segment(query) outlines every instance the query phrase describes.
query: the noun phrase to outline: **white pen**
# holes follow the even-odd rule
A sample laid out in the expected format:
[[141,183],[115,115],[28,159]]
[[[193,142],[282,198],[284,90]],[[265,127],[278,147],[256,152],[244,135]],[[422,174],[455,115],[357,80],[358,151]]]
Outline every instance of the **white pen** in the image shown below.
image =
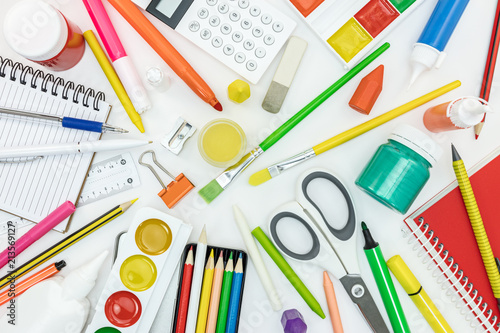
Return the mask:
[[112,140],[92,141],[84,142],[64,143],[44,145],[8,147],[0,148],[0,159],[9,158],[30,157],[34,157],[52,155],[75,154],[81,153],[96,152],[127,149],[146,145],[151,143],[153,141],[124,139],[125,140]]

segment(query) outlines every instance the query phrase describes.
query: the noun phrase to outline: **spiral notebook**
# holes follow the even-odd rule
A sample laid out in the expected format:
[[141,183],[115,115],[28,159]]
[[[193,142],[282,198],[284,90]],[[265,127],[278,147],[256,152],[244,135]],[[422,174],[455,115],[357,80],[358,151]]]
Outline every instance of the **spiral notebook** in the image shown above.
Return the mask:
[[[62,203],[69,200],[76,204],[94,154],[81,154],[46,156],[29,162],[17,163],[0,163],[0,209],[22,218],[35,222],[39,222]],[[0,58],[0,107],[18,109],[33,112],[87,119],[105,122],[111,107],[106,103],[102,92],[97,93],[92,89],[87,89],[70,81],[66,82],[61,78],[7,59]],[[0,147],[31,145],[100,140],[100,133],[90,132],[53,126],[42,122],[34,122],[0,117]],[[65,232],[69,223],[68,219],[58,225],[55,230]]]
[[[488,332],[500,332],[498,325],[500,313],[488,279],[457,182],[455,181],[405,219],[405,222],[420,245],[429,256],[426,260],[431,261],[430,265],[437,267],[435,272],[439,273],[441,282],[446,284],[450,283],[456,294],[472,320],[477,319],[477,324],[482,326]],[[500,146],[476,165],[468,170],[472,186],[489,240],[495,257],[500,257]]]

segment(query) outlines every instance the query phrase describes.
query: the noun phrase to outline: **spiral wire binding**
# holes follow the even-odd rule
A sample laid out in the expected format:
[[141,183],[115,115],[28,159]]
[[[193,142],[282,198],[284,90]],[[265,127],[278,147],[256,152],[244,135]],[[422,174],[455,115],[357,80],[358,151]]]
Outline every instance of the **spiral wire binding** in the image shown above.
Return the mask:
[[70,97],[71,91],[73,91],[71,98],[74,103],[78,104],[82,103],[83,106],[88,107],[90,106],[89,102],[90,98],[93,98],[93,109],[99,112],[99,102],[105,100],[105,94],[100,91],[97,94],[94,89],[90,88],[86,89],[83,85],[77,85],[75,90],[75,85],[72,81],[68,81],[65,83],[64,79],[57,77],[50,73],[46,73],[39,69],[35,70],[31,67],[18,62],[13,63],[12,59],[6,58],[2,58],[0,55],[0,77],[5,77],[7,67],[11,67],[9,78],[12,81],[19,79],[20,84],[27,85],[27,76],[31,75],[31,80],[30,84],[32,89],[36,89],[40,88],[37,84],[38,80],[41,79],[40,90],[43,92],[48,92],[47,88],[50,81],[52,85],[50,92],[53,96],[58,96],[58,91],[61,86],[62,88],[62,93],[61,97],[67,101]]
[[425,222],[423,217],[420,217],[415,228],[408,227],[409,232],[402,230],[406,237],[410,236],[407,242],[411,246],[413,251],[417,251],[417,257],[424,257],[421,262],[426,265],[428,270],[432,270],[432,276],[456,306],[475,331],[483,332],[486,327],[486,332],[491,332],[500,333],[500,324],[497,317],[493,315],[493,311],[488,308],[488,304],[483,302],[483,298],[478,295],[478,291],[469,280],[463,271],[459,269],[459,266],[444,248],[443,244],[439,242],[439,238],[435,236],[433,230],[429,230],[430,226]]

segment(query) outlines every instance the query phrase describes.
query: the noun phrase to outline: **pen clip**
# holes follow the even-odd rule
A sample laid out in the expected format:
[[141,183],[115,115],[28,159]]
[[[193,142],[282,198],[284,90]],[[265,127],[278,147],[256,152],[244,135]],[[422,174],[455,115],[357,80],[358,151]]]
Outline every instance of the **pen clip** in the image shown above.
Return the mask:
[[43,159],[45,157],[43,156],[35,156],[37,157],[28,158],[24,160],[14,161],[4,161],[0,160],[0,163],[5,164],[18,164],[22,163],[33,162],[39,159]]

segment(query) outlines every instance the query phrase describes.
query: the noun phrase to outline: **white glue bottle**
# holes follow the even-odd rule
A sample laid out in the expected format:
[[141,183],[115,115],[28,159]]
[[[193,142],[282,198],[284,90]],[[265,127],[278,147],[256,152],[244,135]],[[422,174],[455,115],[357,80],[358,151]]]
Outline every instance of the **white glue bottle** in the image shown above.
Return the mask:
[[434,106],[430,108],[424,113],[423,120],[425,127],[430,131],[435,133],[440,132],[466,128],[471,127],[481,122],[486,112],[490,112],[491,110],[486,101],[476,97],[462,97],[455,100]]
[[81,332],[87,320],[90,307],[90,303],[86,297],[95,285],[99,270],[108,253],[106,251],[93,260],[73,271],[65,278],[58,276],[44,280],[27,290],[23,295],[16,299],[14,316],[9,312],[0,319],[0,333],[54,333]]

